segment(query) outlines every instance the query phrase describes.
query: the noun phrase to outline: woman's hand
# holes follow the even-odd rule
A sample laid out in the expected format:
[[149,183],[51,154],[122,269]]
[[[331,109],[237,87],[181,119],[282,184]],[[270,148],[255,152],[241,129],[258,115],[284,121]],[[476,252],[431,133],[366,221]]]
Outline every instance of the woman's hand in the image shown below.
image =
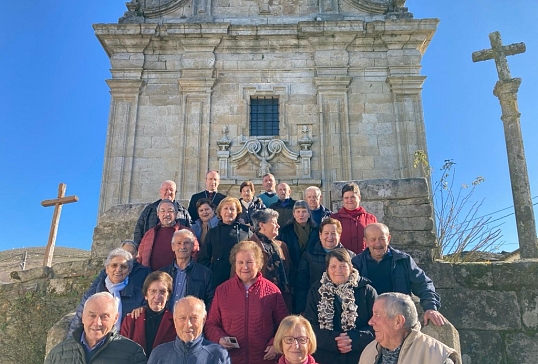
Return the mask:
[[263,359],[266,360],[275,360],[277,356],[273,346],[272,345],[268,345],[264,352],[267,354],[265,354]]
[[342,333],[337,337],[335,338],[337,345],[338,350],[343,354],[348,353],[352,351],[352,342],[351,338],[346,334],[348,333]]
[[224,338],[226,337],[221,337],[219,340],[219,344],[224,348],[227,350],[231,350],[231,349],[235,348],[234,344],[233,344]]

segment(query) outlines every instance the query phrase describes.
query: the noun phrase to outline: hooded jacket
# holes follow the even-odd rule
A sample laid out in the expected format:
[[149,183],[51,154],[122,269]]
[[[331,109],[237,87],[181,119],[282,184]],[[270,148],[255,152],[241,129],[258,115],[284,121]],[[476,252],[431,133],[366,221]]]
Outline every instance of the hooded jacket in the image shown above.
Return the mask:
[[337,213],[330,215],[331,218],[334,218],[341,222],[342,227],[341,242],[345,248],[350,250],[357,254],[361,253],[366,247],[363,240],[364,236],[364,228],[369,224],[378,222],[376,216],[367,212],[364,208],[359,206],[359,215],[354,218],[349,214],[346,211],[345,207],[340,208]]

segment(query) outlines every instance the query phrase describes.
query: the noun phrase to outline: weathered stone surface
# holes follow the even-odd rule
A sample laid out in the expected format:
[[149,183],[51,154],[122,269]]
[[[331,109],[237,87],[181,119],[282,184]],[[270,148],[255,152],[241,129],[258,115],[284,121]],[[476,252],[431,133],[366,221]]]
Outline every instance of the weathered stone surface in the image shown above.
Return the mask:
[[[444,261],[436,260],[435,262],[424,264],[421,267],[427,274],[432,280],[437,290],[442,289],[451,289],[455,288],[454,269],[454,264],[445,262]],[[445,298],[441,297],[441,303],[444,304],[444,299]]]
[[[363,181],[352,181],[358,184],[361,191],[362,198],[369,200],[381,200],[406,199],[428,197],[429,192],[426,179],[422,178],[410,178],[406,179],[383,179]],[[341,191],[342,187],[346,182],[339,181],[333,183],[331,190],[332,196],[341,196]]]
[[462,286],[475,289],[490,289],[494,286],[493,269],[493,265],[490,263],[458,263],[454,265],[454,278],[457,283]]
[[519,287],[526,287],[534,290],[537,286],[538,268],[538,259],[533,259],[531,260],[520,260],[509,263],[492,263],[493,277],[496,285],[501,289],[511,290],[516,285]]
[[63,317],[50,329],[47,335],[45,354],[45,357],[51,349],[65,339],[65,337],[69,328],[69,324],[75,315],[75,312],[70,312]]
[[39,268],[35,268],[23,271],[17,271],[11,272],[11,278],[16,281],[23,281],[21,282],[27,281],[38,278],[43,278],[48,277],[51,273],[51,268],[47,267],[37,267]]
[[537,330],[538,328],[538,289],[533,291],[524,291],[519,293],[519,299],[520,305],[522,312],[522,319],[524,327],[528,329]]
[[463,363],[468,364],[483,364],[506,363],[503,351],[503,339],[500,334],[496,331],[477,330],[471,331],[472,330],[459,329],[459,333],[461,345],[461,350]]
[[508,333],[505,338],[506,342],[506,351],[507,363],[536,363],[538,356],[538,336],[534,333],[528,334],[520,332],[521,333]]
[[458,332],[452,324],[449,322],[442,326],[438,326],[431,324],[431,323],[421,329],[423,333],[432,337],[440,341],[446,345],[454,349],[459,353],[461,353],[460,342],[460,338]]
[[105,258],[112,249],[118,247],[122,240],[133,238],[134,229],[138,218],[140,214],[147,204],[126,204],[113,207],[102,215],[97,226],[94,230],[91,259],[101,258]]
[[433,227],[433,219],[430,217],[395,217],[385,216],[384,222],[392,229],[397,230],[407,230],[414,231],[412,230],[421,231],[432,231]]
[[458,289],[439,289],[438,292],[443,299],[442,313],[459,329],[502,330],[520,330],[522,326],[521,321],[519,304],[515,292],[506,292],[478,290]]

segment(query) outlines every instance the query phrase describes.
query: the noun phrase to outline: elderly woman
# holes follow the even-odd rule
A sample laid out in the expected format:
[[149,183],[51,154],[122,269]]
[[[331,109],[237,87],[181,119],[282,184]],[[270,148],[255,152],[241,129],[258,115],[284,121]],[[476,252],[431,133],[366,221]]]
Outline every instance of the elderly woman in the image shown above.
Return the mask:
[[373,316],[369,322],[375,332],[375,340],[366,347],[361,355],[359,364],[369,364],[382,363],[393,364],[400,363],[404,364],[417,363],[440,364],[461,364],[461,359],[458,352],[435,339],[421,332],[415,304],[409,295],[391,292],[378,295],[373,307]]
[[72,318],[67,336],[69,337],[73,331],[82,325],[82,320],[81,320],[84,304],[89,297],[98,292],[109,292],[118,300],[119,304],[118,310],[120,319],[116,322],[116,329],[120,332],[121,323],[125,316],[134,309],[141,306],[144,302],[144,296],[140,287],[136,287],[132,280],[128,278],[133,266],[132,254],[121,248],[116,248],[109,253],[105,263],[105,269],[106,275],[95,287],[91,287],[85,293],[76,311],[76,315]]
[[317,361],[321,363],[348,364],[356,364],[363,350],[374,338],[373,331],[368,322],[372,316],[372,308],[377,294],[374,288],[368,284],[369,281],[361,277],[356,269],[352,267],[350,256],[346,249],[335,249],[326,254],[326,270],[323,274],[321,280],[311,287],[308,295],[305,316],[311,323],[319,343],[318,349],[314,356]]
[[[308,290],[314,283],[319,281],[326,269],[326,254],[331,250],[343,248],[340,239],[342,228],[338,219],[327,218],[321,222],[318,239],[314,244],[308,246],[302,257],[297,271],[294,295],[297,313],[304,312]],[[347,250],[352,259],[355,255],[352,251]]]
[[206,238],[202,244],[197,262],[211,268],[213,275],[213,283],[215,287],[230,278],[231,266],[229,260],[230,251],[234,245],[251,237],[252,233],[248,226],[239,222],[238,217],[242,210],[241,205],[238,199],[230,197],[225,197],[219,204],[217,208],[217,216],[220,220],[216,226],[208,231]]
[[265,209],[266,207],[260,198],[254,196],[255,190],[254,184],[250,181],[244,181],[240,186],[240,192],[242,197],[239,200],[242,206],[242,211],[240,215],[240,219],[247,225],[252,225],[252,221],[251,217],[254,212],[258,210]]
[[171,276],[165,272],[157,271],[150,274],[146,279],[142,289],[147,304],[136,320],[132,315],[128,314],[123,321],[120,333],[142,346],[148,358],[155,347],[163,343],[169,342],[175,339],[176,333],[172,313],[166,307],[168,301],[172,295],[173,281]]
[[317,364],[312,355],[316,350],[316,337],[308,320],[301,316],[295,315],[291,315],[283,319],[275,335],[274,344],[275,351],[279,354],[282,354],[277,364]]
[[243,241],[234,246],[230,254],[230,262],[235,269],[235,276],[217,287],[209,313],[205,328],[206,337],[211,341],[218,343],[230,352],[231,361],[235,364],[267,364],[267,360],[275,360],[277,355],[273,346],[273,339],[281,320],[289,314],[279,288],[262,276],[260,270],[263,265],[263,254],[257,243],[250,241]]
[[275,210],[269,209],[264,210],[259,210],[253,213],[252,218],[254,234],[251,239],[258,243],[262,251],[264,259],[264,263],[261,269],[262,276],[276,285],[282,293],[286,302],[288,309],[291,309],[291,296],[288,281],[288,277],[290,266],[290,259],[287,244],[276,239],[279,231],[279,226],[277,222],[278,214]]

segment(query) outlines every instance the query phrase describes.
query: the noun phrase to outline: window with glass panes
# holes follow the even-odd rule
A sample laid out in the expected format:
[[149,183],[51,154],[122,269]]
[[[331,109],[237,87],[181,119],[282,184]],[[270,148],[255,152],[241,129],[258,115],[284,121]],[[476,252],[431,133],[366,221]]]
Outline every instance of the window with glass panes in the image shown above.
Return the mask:
[[250,136],[279,136],[279,98],[251,98],[250,103]]

